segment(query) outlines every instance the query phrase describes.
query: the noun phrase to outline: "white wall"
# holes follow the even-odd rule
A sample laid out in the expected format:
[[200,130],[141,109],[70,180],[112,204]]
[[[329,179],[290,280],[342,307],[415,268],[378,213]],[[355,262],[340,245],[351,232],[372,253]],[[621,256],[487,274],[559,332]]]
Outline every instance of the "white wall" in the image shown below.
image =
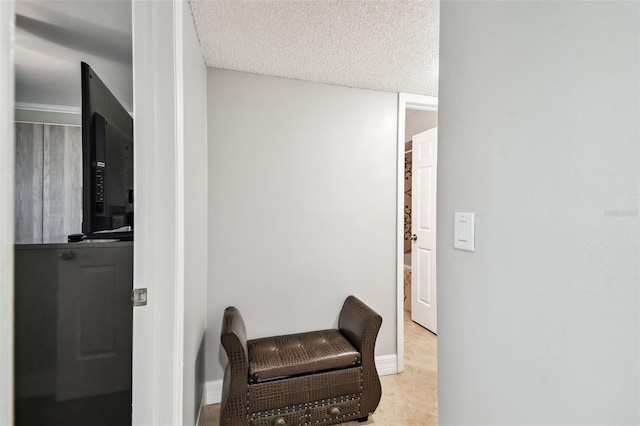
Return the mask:
[[376,355],[396,354],[396,284],[395,280],[396,234],[396,144],[397,94],[333,86],[217,69],[208,69],[209,185],[209,278],[207,349],[207,380],[221,379],[223,371],[220,359],[219,330],[224,307],[231,305],[238,307],[244,318],[249,338],[335,327],[343,301],[349,293],[360,297],[382,315],[383,322],[376,348]]
[[[17,28],[15,41],[16,49],[16,74],[15,89],[16,103],[31,107],[43,108],[61,106],[81,109],[80,61],[87,62],[127,110],[132,112],[132,46],[131,42],[132,14],[131,0],[94,0],[86,2],[56,0],[52,1],[20,1],[16,3]],[[55,122],[52,124],[67,124],[64,122]]]
[[[494,425],[616,425],[640,423],[639,230],[640,2],[469,2],[455,1],[441,4],[438,212],[438,306],[439,423],[443,425],[479,424]],[[476,253],[452,250],[453,211],[477,212]]]
[[14,311],[13,306],[14,294],[13,275],[14,207],[14,151],[15,147],[13,115],[14,103],[14,79],[13,44],[14,22],[14,1],[1,1],[0,6],[0,94],[0,162],[0,229],[0,424],[7,425],[13,424],[13,340]]
[[205,349],[204,342],[207,317],[207,231],[208,225],[207,206],[207,91],[207,73],[200,49],[189,4],[186,0],[183,4],[183,41],[184,115],[184,203],[185,249],[184,268],[185,283],[184,294],[184,352],[183,393],[184,402],[183,425],[195,425],[202,400],[205,380]]
[[411,141],[413,136],[421,132],[428,130],[437,126],[438,113],[433,111],[425,111],[408,109],[406,110],[405,131],[405,142]]

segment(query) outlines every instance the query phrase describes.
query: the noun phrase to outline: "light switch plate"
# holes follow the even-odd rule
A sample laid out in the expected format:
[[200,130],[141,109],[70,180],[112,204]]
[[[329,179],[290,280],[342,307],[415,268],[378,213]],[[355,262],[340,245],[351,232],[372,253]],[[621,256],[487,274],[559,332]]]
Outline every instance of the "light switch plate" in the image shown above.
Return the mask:
[[475,213],[471,212],[454,212],[454,248],[469,251],[475,251]]

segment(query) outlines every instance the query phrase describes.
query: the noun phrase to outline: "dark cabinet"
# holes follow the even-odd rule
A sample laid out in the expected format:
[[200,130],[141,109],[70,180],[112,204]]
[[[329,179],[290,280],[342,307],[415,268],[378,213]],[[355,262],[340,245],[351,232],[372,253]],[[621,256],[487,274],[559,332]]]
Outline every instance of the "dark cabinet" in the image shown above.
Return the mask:
[[105,242],[101,243],[87,243],[15,245],[15,342],[16,425],[40,423],[29,416],[36,415],[50,420],[41,424],[72,424],[78,419],[85,419],[79,424],[119,424],[118,419],[130,419],[131,409],[132,306],[130,300],[133,283],[133,242]]

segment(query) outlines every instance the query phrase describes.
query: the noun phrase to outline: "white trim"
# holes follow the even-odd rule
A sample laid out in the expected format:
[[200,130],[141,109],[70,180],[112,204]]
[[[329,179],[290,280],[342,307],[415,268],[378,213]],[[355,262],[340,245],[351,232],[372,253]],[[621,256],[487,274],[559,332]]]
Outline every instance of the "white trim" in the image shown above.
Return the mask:
[[19,110],[32,111],[53,113],[62,114],[68,114],[81,115],[81,107],[75,107],[55,105],[33,103],[15,102],[15,109]]
[[134,308],[133,314],[132,425],[164,425],[183,424],[183,325],[184,274],[180,272],[178,245],[183,238],[183,224],[179,223],[178,206],[170,204],[179,202],[183,188],[179,187],[181,180],[176,157],[183,140],[177,137],[176,78],[176,55],[175,48],[176,15],[174,1],[132,1],[133,60],[133,96],[135,115],[134,138],[134,190],[137,194],[135,205],[136,236],[134,247],[134,287],[148,287],[148,306]]
[[[396,366],[397,366],[397,354],[392,354],[390,355],[378,356],[375,358],[376,368],[380,376],[392,375],[398,373]],[[205,385],[206,405],[217,404],[221,403],[223,380],[214,380],[212,381],[208,381]]]
[[[35,103],[19,102],[15,102],[15,109],[18,110],[38,112],[59,114],[82,115],[82,108],[80,107],[57,105]],[[133,111],[127,111],[132,117],[133,117]]]
[[398,356],[395,354],[390,354],[392,355],[379,356],[375,358],[376,366],[379,375],[382,376],[397,374],[398,373],[397,366],[397,362]]
[[15,159],[14,118],[14,47],[15,25],[14,0],[0,1],[0,91],[1,95],[0,100],[0,218],[0,287],[0,425],[11,425],[14,421],[14,356],[13,352],[14,300],[13,260],[14,226],[14,163]]
[[403,276],[404,270],[404,175],[405,133],[406,109],[426,111],[438,111],[438,97],[399,93],[398,102],[397,168],[397,226],[396,265],[397,305],[396,309],[397,317],[396,321],[397,325],[397,372],[404,372],[404,280]]
[[223,381],[222,379],[216,380],[206,382],[205,387],[205,397],[206,405],[217,404],[221,402],[222,391]]
[[404,101],[405,109],[417,110],[424,111],[429,111],[438,112],[438,98],[433,96],[429,96],[419,95],[412,94],[400,93],[400,102]]
[[66,114],[62,114],[47,112],[31,111],[16,109],[14,120],[18,123],[25,123],[66,126],[81,127],[82,125],[81,115]]
[[184,297],[185,270],[184,261],[185,238],[184,209],[184,86],[183,65],[184,57],[183,46],[183,3],[179,1],[173,1],[174,9],[173,13],[174,23],[173,31],[174,47],[174,75],[175,119],[175,151],[174,158],[175,180],[175,219],[176,223],[175,232],[175,286],[174,290],[175,298],[174,347],[174,420],[173,424],[182,424],[184,420],[184,313],[185,306]]
[[81,126],[81,108],[55,105],[41,104],[33,103],[15,102],[15,121],[20,122],[42,124]]

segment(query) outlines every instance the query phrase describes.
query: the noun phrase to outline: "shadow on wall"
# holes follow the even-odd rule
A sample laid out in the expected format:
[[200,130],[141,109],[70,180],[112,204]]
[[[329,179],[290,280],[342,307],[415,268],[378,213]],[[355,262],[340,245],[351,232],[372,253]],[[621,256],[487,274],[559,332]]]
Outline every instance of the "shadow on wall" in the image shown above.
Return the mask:
[[203,332],[197,354],[194,366],[195,372],[194,378],[195,376],[194,384],[195,388],[194,395],[194,418],[197,419],[203,398],[205,384],[206,364],[205,350],[206,346],[206,333]]

